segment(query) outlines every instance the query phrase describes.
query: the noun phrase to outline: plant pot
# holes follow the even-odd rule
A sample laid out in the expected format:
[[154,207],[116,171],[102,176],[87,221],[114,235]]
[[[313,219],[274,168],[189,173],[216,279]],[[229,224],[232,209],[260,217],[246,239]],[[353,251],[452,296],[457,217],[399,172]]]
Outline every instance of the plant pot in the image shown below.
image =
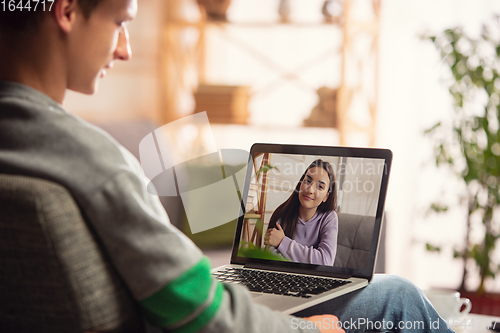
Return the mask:
[[469,298],[472,304],[472,308],[471,313],[487,315],[494,316],[500,316],[500,294],[496,293],[485,293],[481,294],[464,290],[459,290],[461,294],[461,297]]

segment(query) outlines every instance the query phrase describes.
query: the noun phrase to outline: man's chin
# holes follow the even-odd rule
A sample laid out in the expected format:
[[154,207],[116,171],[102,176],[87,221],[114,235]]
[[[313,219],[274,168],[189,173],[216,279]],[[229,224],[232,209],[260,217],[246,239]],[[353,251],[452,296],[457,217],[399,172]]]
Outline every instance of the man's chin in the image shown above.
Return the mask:
[[88,87],[68,87],[68,89],[75,92],[80,93],[87,95],[92,95],[96,93],[98,89],[98,80],[96,80],[93,85],[89,85]]

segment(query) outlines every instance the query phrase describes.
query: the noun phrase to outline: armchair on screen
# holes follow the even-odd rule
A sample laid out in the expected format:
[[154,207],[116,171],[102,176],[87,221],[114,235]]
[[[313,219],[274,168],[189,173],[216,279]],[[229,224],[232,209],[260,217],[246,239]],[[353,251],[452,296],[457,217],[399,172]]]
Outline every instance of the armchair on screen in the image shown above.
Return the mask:
[[[375,223],[375,217],[342,213],[338,213],[339,222],[339,226],[337,244],[337,252],[334,264],[335,267],[346,267],[350,268],[363,269],[368,261]],[[385,268],[385,215],[383,220],[379,242],[379,248],[377,258],[375,265],[375,273],[385,273]]]

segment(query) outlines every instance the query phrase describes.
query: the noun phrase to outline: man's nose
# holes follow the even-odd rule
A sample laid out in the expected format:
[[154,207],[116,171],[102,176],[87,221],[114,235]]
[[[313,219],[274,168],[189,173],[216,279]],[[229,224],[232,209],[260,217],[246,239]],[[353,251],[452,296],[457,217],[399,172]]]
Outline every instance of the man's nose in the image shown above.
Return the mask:
[[124,25],[121,30],[118,37],[118,41],[114,54],[114,58],[117,59],[126,61],[130,59],[132,55],[132,53],[129,41],[129,34],[127,29]]

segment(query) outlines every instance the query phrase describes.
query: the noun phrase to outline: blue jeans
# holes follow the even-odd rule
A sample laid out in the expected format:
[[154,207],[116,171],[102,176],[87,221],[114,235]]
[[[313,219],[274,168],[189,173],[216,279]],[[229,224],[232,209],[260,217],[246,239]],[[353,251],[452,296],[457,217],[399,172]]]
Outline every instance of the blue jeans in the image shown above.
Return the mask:
[[422,291],[409,281],[401,277],[389,275],[375,275],[372,281],[367,287],[293,314],[300,317],[307,317],[322,314],[332,314],[338,317],[343,329],[347,332],[453,332],[447,325],[445,321],[439,316]]

